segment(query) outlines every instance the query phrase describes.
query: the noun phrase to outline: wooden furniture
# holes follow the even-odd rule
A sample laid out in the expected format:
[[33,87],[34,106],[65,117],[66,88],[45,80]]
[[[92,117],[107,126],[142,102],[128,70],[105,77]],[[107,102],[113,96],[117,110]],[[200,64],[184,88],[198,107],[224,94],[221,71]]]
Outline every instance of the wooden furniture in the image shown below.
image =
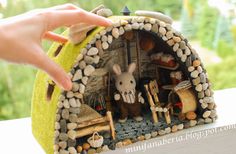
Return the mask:
[[110,131],[111,133],[112,140],[113,139],[115,139],[115,130],[111,112],[109,111],[108,110],[105,117],[103,117],[98,113],[86,104],[82,104],[81,107],[81,111],[79,115],[78,116],[77,127],[77,131],[76,138],[79,138],[88,135],[95,133],[93,132]]

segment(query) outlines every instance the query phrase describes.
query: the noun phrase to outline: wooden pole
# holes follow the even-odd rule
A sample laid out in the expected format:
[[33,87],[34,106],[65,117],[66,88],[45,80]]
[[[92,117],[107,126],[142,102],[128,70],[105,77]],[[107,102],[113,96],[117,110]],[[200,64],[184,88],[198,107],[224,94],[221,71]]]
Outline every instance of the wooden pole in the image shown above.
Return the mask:
[[[152,107],[156,108],[155,104],[154,103],[153,99],[149,91],[148,85],[146,83],[144,86],[146,90],[147,98],[148,96],[148,101],[150,105],[150,107]],[[154,123],[158,123],[158,118],[157,114],[155,110],[152,110],[152,115]]]
[[107,113],[107,119],[108,117],[110,127],[112,139],[114,140],[115,138],[115,130],[113,121],[111,112],[109,110]]
[[138,73],[138,77],[140,82],[141,76],[141,66],[140,59],[141,61],[140,56],[140,51],[139,38],[139,34],[140,33],[136,32],[136,47],[137,59]]

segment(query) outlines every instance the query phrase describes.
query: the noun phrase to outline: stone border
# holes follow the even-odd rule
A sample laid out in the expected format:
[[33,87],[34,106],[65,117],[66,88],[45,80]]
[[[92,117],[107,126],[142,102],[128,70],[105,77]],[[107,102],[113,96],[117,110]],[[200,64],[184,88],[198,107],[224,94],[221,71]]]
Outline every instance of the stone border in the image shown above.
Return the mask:
[[113,40],[118,38],[127,31],[136,30],[142,30],[154,33],[168,44],[180,65],[188,71],[187,75],[191,82],[199,103],[198,107],[201,111],[200,116],[198,120],[190,120],[188,125],[182,126],[174,126],[178,129],[172,128],[168,131],[163,130],[156,133],[161,135],[179,130],[199,124],[209,123],[214,122],[217,116],[215,108],[216,106],[213,97],[213,92],[211,89],[211,85],[209,82],[208,77],[199,57],[195,50],[190,45],[186,39],[178,32],[173,29],[170,24],[167,24],[162,21],[156,19],[145,17],[133,17],[126,20],[122,19],[118,20],[111,26],[99,32],[85,48],[83,48],[77,58],[76,63],[70,72],[73,83],[73,90],[68,92],[63,92],[59,99],[55,125],[54,148],[54,154],[77,154],[75,147],[76,141],[75,137],[76,133],[75,129],[77,128],[76,120],[79,113],[82,100],[89,76],[94,72],[99,61],[101,52],[108,49]]

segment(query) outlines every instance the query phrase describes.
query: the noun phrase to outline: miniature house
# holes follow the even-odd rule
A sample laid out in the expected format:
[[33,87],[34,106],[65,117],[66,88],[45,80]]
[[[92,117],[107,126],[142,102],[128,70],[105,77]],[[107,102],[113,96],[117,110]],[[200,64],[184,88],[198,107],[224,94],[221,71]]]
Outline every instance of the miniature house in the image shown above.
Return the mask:
[[[109,17],[115,23],[110,27],[96,27],[88,32],[84,38],[75,45],[70,42],[64,44],[54,43],[48,53],[51,58],[70,73],[74,88],[70,91],[61,91],[50,79],[45,73],[39,71],[36,78],[32,101],[32,127],[34,136],[42,146],[48,154],[91,153],[98,153],[109,150],[114,150],[130,144],[167,134],[198,125],[210,123],[214,122],[217,118],[211,85],[199,56],[196,51],[192,48],[187,39],[171,27],[171,19],[162,14],[156,12],[142,11],[137,11],[135,16],[130,16],[127,7],[124,12],[124,16],[113,16]],[[118,122],[120,111],[114,98],[114,94],[116,90],[115,81],[115,76],[112,70],[113,64],[119,64],[123,73],[130,63],[136,63],[136,68],[133,74],[136,81],[136,90],[141,92],[144,102],[141,107],[143,120],[137,121],[129,117],[126,121],[122,123]],[[111,10],[101,7],[93,12],[107,17],[111,15]],[[65,31],[64,35],[68,35],[69,31]]]

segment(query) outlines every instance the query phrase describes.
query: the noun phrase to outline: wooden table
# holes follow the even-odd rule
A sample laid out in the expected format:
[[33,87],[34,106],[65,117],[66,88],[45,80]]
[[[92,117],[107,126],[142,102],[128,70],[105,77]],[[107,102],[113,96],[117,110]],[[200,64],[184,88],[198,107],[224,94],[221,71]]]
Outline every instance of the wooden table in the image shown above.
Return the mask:
[[[236,88],[232,89],[227,89],[215,92],[215,98],[217,105],[217,110],[219,118],[215,123],[206,125],[199,126],[163,136],[148,140],[144,142],[139,142],[131,145],[131,146],[114,151],[106,152],[113,154],[138,153],[142,154],[146,153],[151,154],[186,154],[200,154],[198,153],[207,154],[220,154],[224,153],[229,154],[236,154],[236,102],[235,104],[236,97]],[[31,123],[30,118],[23,118],[25,119],[20,119],[5,121],[0,121],[0,154],[44,154],[44,152],[36,141],[33,137],[31,131]],[[142,150],[132,152],[132,149],[127,148],[133,148],[138,146]],[[159,146],[149,148],[149,144],[155,144]],[[185,141],[181,141],[181,137],[185,139]],[[159,144],[166,142],[163,146]],[[231,128],[227,127],[229,124]]]

